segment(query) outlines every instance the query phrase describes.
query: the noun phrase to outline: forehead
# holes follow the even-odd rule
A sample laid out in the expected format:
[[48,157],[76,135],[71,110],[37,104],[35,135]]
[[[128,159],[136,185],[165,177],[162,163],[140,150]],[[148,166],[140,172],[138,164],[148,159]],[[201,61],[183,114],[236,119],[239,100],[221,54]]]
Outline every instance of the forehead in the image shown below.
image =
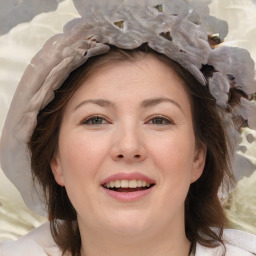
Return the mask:
[[107,98],[110,100],[119,100],[122,94],[129,98],[131,102],[135,103],[136,100],[143,100],[144,98],[155,97],[166,97],[168,96],[174,98],[178,101],[181,101],[182,104],[189,105],[189,96],[182,81],[171,67],[151,54],[147,54],[142,57],[135,60],[128,60],[111,63],[105,63],[96,68],[96,72],[91,72],[89,76],[82,83],[71,99],[71,103],[88,98]]

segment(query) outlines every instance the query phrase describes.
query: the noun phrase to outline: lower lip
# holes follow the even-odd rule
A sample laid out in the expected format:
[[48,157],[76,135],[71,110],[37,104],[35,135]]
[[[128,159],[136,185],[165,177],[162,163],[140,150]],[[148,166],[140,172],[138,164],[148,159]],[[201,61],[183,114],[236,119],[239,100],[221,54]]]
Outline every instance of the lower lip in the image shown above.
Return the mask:
[[135,201],[140,199],[144,197],[149,194],[152,190],[154,186],[148,189],[139,191],[129,192],[119,192],[107,189],[103,187],[102,188],[107,194],[113,198],[123,202]]

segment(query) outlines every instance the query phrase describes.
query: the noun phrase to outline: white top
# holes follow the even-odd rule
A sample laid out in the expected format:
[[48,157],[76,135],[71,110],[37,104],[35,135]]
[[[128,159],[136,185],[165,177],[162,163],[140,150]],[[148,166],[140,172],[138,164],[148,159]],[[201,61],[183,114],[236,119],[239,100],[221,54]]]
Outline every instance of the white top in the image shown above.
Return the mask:
[[[49,223],[45,223],[39,227],[31,231],[31,232],[15,241],[5,241],[0,244],[0,256],[62,256],[61,252],[53,240],[52,236],[51,236]],[[231,229],[224,229],[224,237],[226,245],[227,251],[226,256],[249,256],[256,255],[256,235],[247,233],[242,231]],[[222,256],[223,250],[222,246],[214,248],[208,248],[198,244],[196,246],[196,252],[195,256]]]

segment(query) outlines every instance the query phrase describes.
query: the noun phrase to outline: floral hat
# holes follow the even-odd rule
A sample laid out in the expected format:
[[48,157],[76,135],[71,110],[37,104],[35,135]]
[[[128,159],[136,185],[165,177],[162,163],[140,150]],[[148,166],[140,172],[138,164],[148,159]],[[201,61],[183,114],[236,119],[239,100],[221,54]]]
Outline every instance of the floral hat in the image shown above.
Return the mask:
[[[216,100],[217,109],[227,109],[230,92],[235,88],[240,91],[243,95],[229,113],[231,119],[238,117],[242,123],[252,129],[256,129],[256,104],[253,100],[253,95],[256,91],[255,70],[254,63],[248,51],[244,49],[221,45],[228,32],[228,26],[226,22],[210,15],[208,4],[212,1],[198,0],[100,0],[95,1],[83,0],[73,0],[76,7],[81,17],[66,23],[63,34],[58,34],[49,39],[27,67],[14,96],[4,126],[0,146],[0,157],[1,167],[9,179],[13,182],[20,192],[27,206],[34,211],[42,215],[46,215],[47,208],[44,202],[42,189],[32,178],[30,163],[30,156],[27,145],[36,125],[38,112],[46,106],[54,97],[54,91],[58,89],[73,70],[82,65],[91,57],[103,54],[109,51],[111,45],[124,49],[134,49],[146,43],[149,47],[158,52],[177,62],[190,72],[203,86],[208,86],[211,93]],[[229,136],[235,135],[234,130]]]

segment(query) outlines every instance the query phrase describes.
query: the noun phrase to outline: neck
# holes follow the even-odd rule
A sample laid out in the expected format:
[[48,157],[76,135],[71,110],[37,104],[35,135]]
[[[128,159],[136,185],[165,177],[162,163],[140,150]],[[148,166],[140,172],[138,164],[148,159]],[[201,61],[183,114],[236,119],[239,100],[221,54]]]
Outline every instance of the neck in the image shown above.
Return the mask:
[[[94,233],[87,229],[83,229],[87,232],[81,232],[82,245],[81,250],[81,256],[126,256],[139,256],[143,255],[152,256],[158,255],[159,256],[188,256],[191,244],[188,240],[185,235],[185,231],[178,231],[172,232],[171,230],[167,229],[157,233],[151,234],[153,232],[145,232],[141,235],[125,235],[121,234],[117,235],[102,231],[102,229],[100,233]],[[80,231],[84,231],[81,228]]]

